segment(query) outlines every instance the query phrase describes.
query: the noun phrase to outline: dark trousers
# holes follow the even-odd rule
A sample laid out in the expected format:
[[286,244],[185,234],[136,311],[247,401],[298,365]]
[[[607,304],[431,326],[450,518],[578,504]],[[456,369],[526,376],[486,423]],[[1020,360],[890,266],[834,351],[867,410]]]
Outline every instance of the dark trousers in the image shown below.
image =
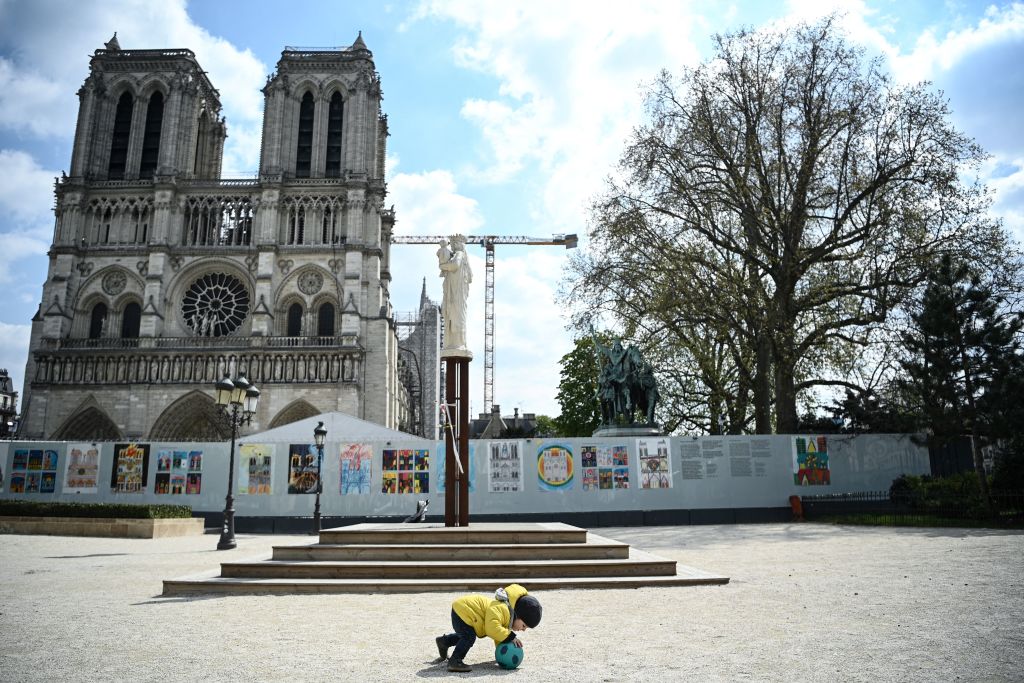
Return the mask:
[[443,636],[445,647],[450,647],[454,645],[454,649],[450,655],[449,660],[463,660],[468,651],[475,643],[477,636],[473,627],[467,624],[452,610],[451,614],[452,624],[454,632]]

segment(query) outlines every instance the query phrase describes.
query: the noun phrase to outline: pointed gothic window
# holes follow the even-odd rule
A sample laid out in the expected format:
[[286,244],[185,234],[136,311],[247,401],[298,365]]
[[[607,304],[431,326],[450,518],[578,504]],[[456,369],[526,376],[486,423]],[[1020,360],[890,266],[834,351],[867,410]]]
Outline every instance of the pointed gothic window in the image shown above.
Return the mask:
[[121,337],[126,339],[139,337],[141,318],[141,308],[138,303],[132,302],[127,305],[124,310],[122,316]]
[[208,175],[206,168],[207,164],[207,153],[208,141],[210,133],[210,121],[205,109],[200,115],[198,125],[198,130],[196,138],[196,143],[195,158],[193,172],[196,176],[202,178]]
[[296,155],[296,178],[310,178],[314,121],[314,102],[312,94],[307,91],[301,101],[299,115],[298,139]]
[[342,160],[342,138],[343,104],[341,94],[337,91],[332,97],[329,104],[326,155],[326,177],[336,178],[341,176]]
[[129,92],[124,92],[118,101],[115,116],[108,173],[108,179],[124,179],[127,160],[128,147],[130,138],[133,109],[133,98]]
[[334,328],[335,310],[333,304],[329,303],[325,303],[318,309],[318,327],[317,336],[324,337],[334,336]]
[[303,311],[302,305],[298,303],[294,303],[288,308],[287,317],[287,325],[286,336],[293,337],[301,336],[301,331]]
[[108,310],[106,304],[101,302],[96,304],[91,311],[89,333],[89,339],[99,339],[103,334]]
[[157,91],[151,97],[148,105],[144,131],[142,152],[140,166],[140,178],[150,178],[157,169],[158,162],[161,130],[164,103],[163,94]]

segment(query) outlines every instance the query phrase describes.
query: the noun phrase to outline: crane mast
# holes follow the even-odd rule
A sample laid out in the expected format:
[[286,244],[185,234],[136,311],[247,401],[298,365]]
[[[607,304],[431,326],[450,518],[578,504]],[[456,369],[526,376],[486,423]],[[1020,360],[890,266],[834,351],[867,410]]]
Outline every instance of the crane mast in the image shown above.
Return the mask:
[[[578,239],[576,234],[556,234],[549,237],[512,236],[502,235],[474,235],[466,236],[466,244],[478,244],[485,249],[485,327],[484,370],[484,412],[489,414],[493,403],[494,383],[494,283],[495,245],[502,244],[533,246],[563,246],[567,249],[576,248]],[[390,241],[394,244],[436,244],[447,236],[393,236]]]

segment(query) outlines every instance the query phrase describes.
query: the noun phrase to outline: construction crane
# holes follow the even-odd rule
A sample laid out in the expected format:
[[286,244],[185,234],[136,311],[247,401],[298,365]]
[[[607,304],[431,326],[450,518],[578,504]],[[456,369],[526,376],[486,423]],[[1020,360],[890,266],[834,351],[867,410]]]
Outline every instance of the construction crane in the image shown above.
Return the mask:
[[[484,370],[484,413],[490,413],[493,400],[494,370],[494,282],[495,246],[499,244],[534,246],[563,246],[567,249],[577,248],[577,234],[555,234],[548,238],[523,236],[489,235],[478,236],[474,235],[466,236],[466,244],[476,244],[485,248],[485,331]],[[429,244],[436,245],[448,236],[392,236],[391,240],[392,244]]]

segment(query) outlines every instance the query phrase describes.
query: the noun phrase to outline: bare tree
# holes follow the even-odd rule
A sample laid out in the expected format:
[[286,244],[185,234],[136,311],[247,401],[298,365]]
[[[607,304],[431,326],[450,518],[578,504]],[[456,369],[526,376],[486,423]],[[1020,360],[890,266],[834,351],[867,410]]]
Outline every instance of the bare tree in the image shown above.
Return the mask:
[[716,57],[676,79],[663,71],[648,93],[649,122],[638,130],[620,160],[620,176],[592,207],[591,252],[575,259],[565,294],[581,318],[604,311],[633,329],[644,329],[695,358],[709,349],[704,330],[726,335],[731,385],[737,405],[751,405],[755,432],[795,432],[798,395],[817,386],[857,386],[847,372],[860,347],[873,343],[872,330],[908,299],[937,253],[956,253],[997,260],[1007,251],[1003,227],[986,215],[989,202],[982,186],[961,181],[961,174],[984,158],[978,145],[951,126],[946,102],[926,84],[903,86],[892,83],[879,60],[867,60],[863,50],[844,41],[831,18],[776,31],[745,30],[715,37]]

